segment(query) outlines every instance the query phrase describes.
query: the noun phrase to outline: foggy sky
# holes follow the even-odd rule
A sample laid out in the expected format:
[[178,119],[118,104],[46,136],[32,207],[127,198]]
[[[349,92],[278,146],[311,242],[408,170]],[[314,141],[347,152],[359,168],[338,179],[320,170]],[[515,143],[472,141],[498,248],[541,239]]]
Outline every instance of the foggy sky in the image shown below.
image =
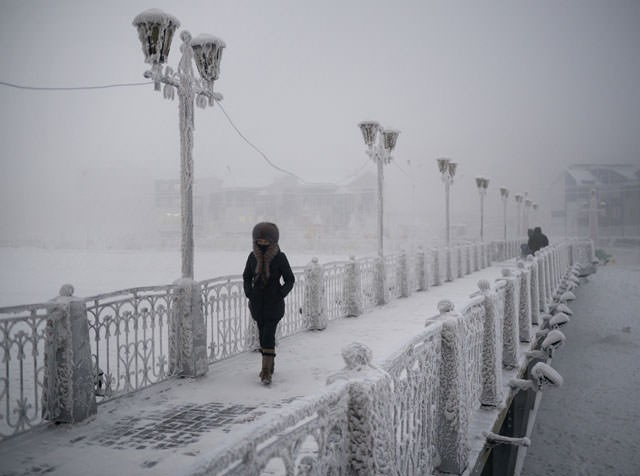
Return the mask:
[[[481,174],[492,178],[486,205],[499,209],[498,186],[526,192],[548,212],[551,185],[565,167],[573,163],[638,163],[640,159],[640,1],[586,1],[466,2],[334,0],[142,2],[28,1],[0,1],[0,80],[31,86],[82,86],[145,81],[141,74],[147,69],[131,19],[141,11],[154,6],[174,15],[191,34],[210,33],[226,41],[216,90],[224,95],[223,105],[241,131],[276,163],[309,181],[340,181],[365,164],[364,146],[356,123],[369,118],[401,131],[393,164],[385,169],[389,195],[410,203],[409,189],[417,190],[418,208],[442,208],[442,187],[434,159],[445,155],[460,163],[454,201],[459,210],[478,206],[474,177]],[[150,200],[152,179],[179,177],[179,146],[177,101],[167,101],[151,85],[88,91],[25,91],[0,86],[1,115],[0,142],[0,239],[15,235],[16,230],[74,226],[100,221],[101,210],[112,210],[104,216],[122,215],[126,224],[143,218],[128,215],[126,203]],[[278,174],[237,135],[218,108],[196,109],[194,156],[196,178],[218,176],[231,186],[268,182]],[[177,68],[180,41],[176,34],[168,64]],[[122,225],[106,220],[105,227]]]

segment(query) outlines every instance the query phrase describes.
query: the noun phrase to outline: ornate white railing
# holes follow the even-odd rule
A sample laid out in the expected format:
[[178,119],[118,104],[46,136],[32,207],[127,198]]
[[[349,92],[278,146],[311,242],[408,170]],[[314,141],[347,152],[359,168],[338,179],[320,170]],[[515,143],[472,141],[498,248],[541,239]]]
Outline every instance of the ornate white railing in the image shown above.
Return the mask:
[[228,439],[216,449],[216,457],[205,459],[199,464],[200,468],[190,474],[193,476],[215,475],[234,476],[256,476],[264,474],[309,475],[345,475],[352,474],[349,467],[350,456],[349,437],[349,414],[348,410],[349,398],[348,386],[343,382],[338,382],[329,386],[319,394],[297,400],[280,410],[265,422],[252,425],[250,435],[243,435],[239,438]]
[[331,262],[323,265],[324,271],[324,279],[325,307],[328,320],[333,320],[345,316],[345,279],[347,262]]
[[10,307],[0,309],[0,365],[2,369],[0,376],[0,441],[10,436],[27,430],[41,422],[42,412],[41,404],[44,369],[44,352],[47,339],[47,321],[60,319],[65,311],[56,304],[44,303],[30,305]]
[[134,288],[85,298],[86,311],[97,382],[97,392],[103,401],[121,395],[142,389],[168,378],[172,375],[169,365],[170,346],[177,344],[170,341],[170,318],[174,301],[174,286],[165,286]]
[[292,290],[285,299],[285,315],[278,325],[277,336],[279,338],[290,336],[309,328],[309,316],[305,313],[304,292],[306,279],[304,271],[305,267],[293,267],[292,270],[295,276],[296,282]]
[[398,266],[399,256],[394,254],[395,255],[389,255],[384,258],[385,263],[386,286],[389,297],[395,299],[400,296],[400,292],[398,274]]
[[382,368],[391,376],[393,383],[393,401],[389,402],[395,431],[395,460],[396,474],[409,475],[431,474],[437,458],[436,446],[437,432],[437,411],[439,406],[441,353],[441,343],[440,328],[431,327],[414,338],[393,355],[382,363]]
[[375,260],[374,258],[364,258],[356,260],[360,268],[362,298],[362,302],[363,310],[366,311],[373,309],[376,305],[375,286],[376,273]]
[[[179,347],[184,339],[189,339],[194,328],[180,324],[186,309],[175,309],[180,302],[191,302],[189,314],[203,321],[204,361],[211,363],[255,348],[257,344],[256,327],[249,314],[240,276],[228,276],[195,283],[197,301],[186,301],[177,284],[164,286],[129,289],[85,298],[72,298],[84,306],[88,324],[96,391],[102,401],[147,387],[181,372]],[[45,345],[53,339],[45,333],[46,325],[66,316],[65,304],[58,302],[0,309],[0,345],[4,375],[0,375],[0,439],[22,432],[41,421]],[[347,290],[356,290],[360,308],[354,316],[377,306],[377,258],[361,258],[356,261],[324,264],[322,271],[322,313],[330,320],[343,317],[354,296],[347,296]],[[581,244],[567,245],[544,252],[539,258],[537,278],[541,303],[550,299],[559,282],[560,271],[578,260],[589,260],[593,253],[592,247],[585,251]],[[478,378],[482,352],[478,337],[481,332],[482,307],[473,305],[462,312],[466,317],[460,334],[467,356],[464,370],[468,387],[464,392],[471,408],[478,399]],[[295,268],[296,284],[286,300],[286,314],[279,327],[278,338],[285,337],[310,328],[311,316],[318,317],[318,309],[311,309],[305,300],[308,278],[304,268]],[[417,290],[419,273],[417,256],[391,256],[386,259],[386,291],[393,298]],[[452,263],[457,263],[452,278],[489,264],[487,259],[478,257],[489,248],[465,245],[451,251]],[[446,249],[424,251],[425,288],[446,280]],[[519,331],[522,341],[531,325],[531,306],[522,306],[518,316],[514,315],[512,332]],[[512,291],[531,295],[537,288],[532,288],[530,274],[522,273],[530,278],[514,282]],[[517,248],[512,244],[507,244],[501,251]],[[200,309],[199,316],[194,316],[192,307]],[[399,421],[410,417],[398,416]]]
[[208,362],[210,363],[227,358],[250,349],[257,337],[254,330],[254,325],[247,306],[247,301],[244,293],[242,276],[227,276],[201,281],[202,304],[206,333],[206,342]]

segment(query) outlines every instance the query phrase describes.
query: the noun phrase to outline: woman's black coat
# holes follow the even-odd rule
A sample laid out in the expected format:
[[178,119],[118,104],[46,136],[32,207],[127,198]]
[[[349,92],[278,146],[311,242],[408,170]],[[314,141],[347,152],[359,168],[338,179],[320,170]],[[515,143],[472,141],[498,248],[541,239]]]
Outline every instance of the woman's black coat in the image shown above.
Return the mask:
[[[295,278],[286,256],[283,252],[279,251],[269,262],[269,277],[265,285],[256,276],[257,259],[253,252],[249,254],[243,274],[244,293],[249,300],[249,308],[253,319],[257,321],[278,321],[284,316],[285,308],[284,299],[294,286]],[[284,283],[281,285],[281,277]]]

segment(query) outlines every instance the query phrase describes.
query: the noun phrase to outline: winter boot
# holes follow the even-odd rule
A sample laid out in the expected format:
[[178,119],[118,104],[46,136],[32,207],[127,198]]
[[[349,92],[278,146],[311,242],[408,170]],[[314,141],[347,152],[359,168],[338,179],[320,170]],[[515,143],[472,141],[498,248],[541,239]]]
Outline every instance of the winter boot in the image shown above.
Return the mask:
[[266,385],[271,384],[274,365],[274,361],[275,355],[274,349],[262,349],[262,370],[260,374],[261,382]]

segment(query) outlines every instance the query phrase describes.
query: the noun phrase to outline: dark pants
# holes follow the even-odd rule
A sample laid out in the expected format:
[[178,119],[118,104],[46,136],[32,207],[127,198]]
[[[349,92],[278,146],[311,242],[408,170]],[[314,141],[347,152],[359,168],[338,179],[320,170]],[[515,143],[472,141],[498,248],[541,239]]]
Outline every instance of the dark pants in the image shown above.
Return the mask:
[[275,338],[278,322],[279,321],[258,321],[259,339],[261,348],[266,349],[275,349]]

